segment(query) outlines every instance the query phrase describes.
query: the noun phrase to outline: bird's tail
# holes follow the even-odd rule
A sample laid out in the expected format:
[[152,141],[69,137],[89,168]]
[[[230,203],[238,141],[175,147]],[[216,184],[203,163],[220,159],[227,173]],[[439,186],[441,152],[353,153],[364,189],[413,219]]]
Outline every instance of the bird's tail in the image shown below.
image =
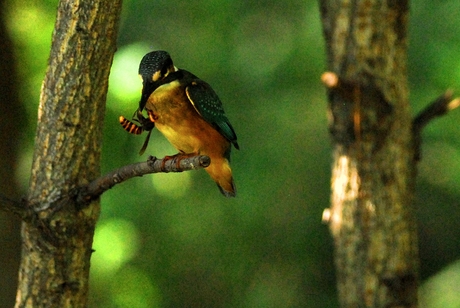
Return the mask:
[[211,164],[205,169],[211,177],[216,183],[219,189],[224,196],[229,197],[236,197],[236,189],[232,175],[232,171],[230,166],[228,160],[224,158],[211,158]]

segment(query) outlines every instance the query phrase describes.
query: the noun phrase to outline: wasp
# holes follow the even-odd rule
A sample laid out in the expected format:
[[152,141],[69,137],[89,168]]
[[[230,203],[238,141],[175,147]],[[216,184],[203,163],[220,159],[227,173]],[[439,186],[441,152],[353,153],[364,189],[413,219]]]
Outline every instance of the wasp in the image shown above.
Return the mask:
[[123,116],[120,116],[119,119],[120,124],[122,125],[123,129],[132,134],[138,135],[142,133],[144,130],[144,128],[143,127],[136,124],[127,119]]
[[139,125],[127,119],[123,116],[119,116],[119,121],[124,130],[132,134],[138,135],[144,132],[144,131],[148,131],[148,134],[142,148],[139,153],[141,156],[145,151],[147,147],[150,137],[152,129],[155,127],[155,123],[149,118],[145,118],[141,111],[137,110],[133,116],[133,120],[139,123]]

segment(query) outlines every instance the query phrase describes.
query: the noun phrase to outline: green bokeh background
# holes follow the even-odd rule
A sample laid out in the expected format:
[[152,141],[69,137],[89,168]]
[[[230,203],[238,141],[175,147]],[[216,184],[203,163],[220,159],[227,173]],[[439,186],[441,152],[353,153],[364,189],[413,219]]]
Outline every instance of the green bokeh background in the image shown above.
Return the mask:
[[[231,1],[227,0],[169,1],[164,0],[146,1],[125,0],[116,55],[111,73],[104,130],[102,173],[144,159],[150,154],[159,157],[176,152],[158,132],[153,132],[146,156],[137,156],[145,138],[127,134],[118,124],[119,115],[131,116],[139,100],[141,84],[137,76],[138,63],[145,53],[157,49],[168,50],[177,66],[189,70],[212,85],[223,101],[226,112],[236,131],[241,150],[232,152],[232,166],[238,190],[237,199],[225,199],[203,170],[178,174],[158,174],[130,180],[105,193],[102,198],[102,211],[96,232],[91,270],[90,307],[337,307],[331,239],[326,225],[321,224],[322,210],[329,206],[331,149],[327,126],[325,91],[318,78],[325,69],[325,53],[317,1]],[[455,111],[440,120],[435,121],[424,131],[423,160],[420,164],[416,200],[419,221],[423,307],[460,307],[460,296],[456,288],[460,281],[459,201],[460,167],[459,112]],[[460,90],[460,1],[411,1],[409,64],[411,99],[414,114],[448,88]],[[18,181],[26,192],[31,162],[40,86],[45,73],[56,9],[57,1],[9,0],[8,24],[15,43],[21,81],[21,98],[27,109],[27,133],[24,138]]]

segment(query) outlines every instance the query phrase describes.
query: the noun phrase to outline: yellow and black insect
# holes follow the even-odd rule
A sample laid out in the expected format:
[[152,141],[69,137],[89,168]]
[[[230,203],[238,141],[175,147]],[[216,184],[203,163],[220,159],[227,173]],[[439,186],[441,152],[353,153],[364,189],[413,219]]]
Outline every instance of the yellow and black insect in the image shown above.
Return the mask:
[[139,123],[140,125],[136,124],[122,116],[119,117],[119,121],[124,130],[132,134],[138,135],[145,131],[148,131],[148,134],[142,148],[139,153],[141,155],[144,153],[147,147],[152,129],[156,126],[150,119],[143,116],[141,112],[137,111],[133,117],[133,120]]
[[138,135],[142,133],[144,131],[143,127],[136,124],[127,119],[123,116],[120,116],[119,119],[120,124],[122,125],[123,129],[132,134]]

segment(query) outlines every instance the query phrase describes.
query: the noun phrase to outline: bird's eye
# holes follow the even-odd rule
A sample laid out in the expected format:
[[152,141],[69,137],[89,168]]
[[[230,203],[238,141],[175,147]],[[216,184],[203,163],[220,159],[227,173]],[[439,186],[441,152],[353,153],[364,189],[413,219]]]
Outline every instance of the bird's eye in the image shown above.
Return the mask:
[[169,72],[168,67],[163,67],[161,71],[161,77],[163,78],[167,76]]

